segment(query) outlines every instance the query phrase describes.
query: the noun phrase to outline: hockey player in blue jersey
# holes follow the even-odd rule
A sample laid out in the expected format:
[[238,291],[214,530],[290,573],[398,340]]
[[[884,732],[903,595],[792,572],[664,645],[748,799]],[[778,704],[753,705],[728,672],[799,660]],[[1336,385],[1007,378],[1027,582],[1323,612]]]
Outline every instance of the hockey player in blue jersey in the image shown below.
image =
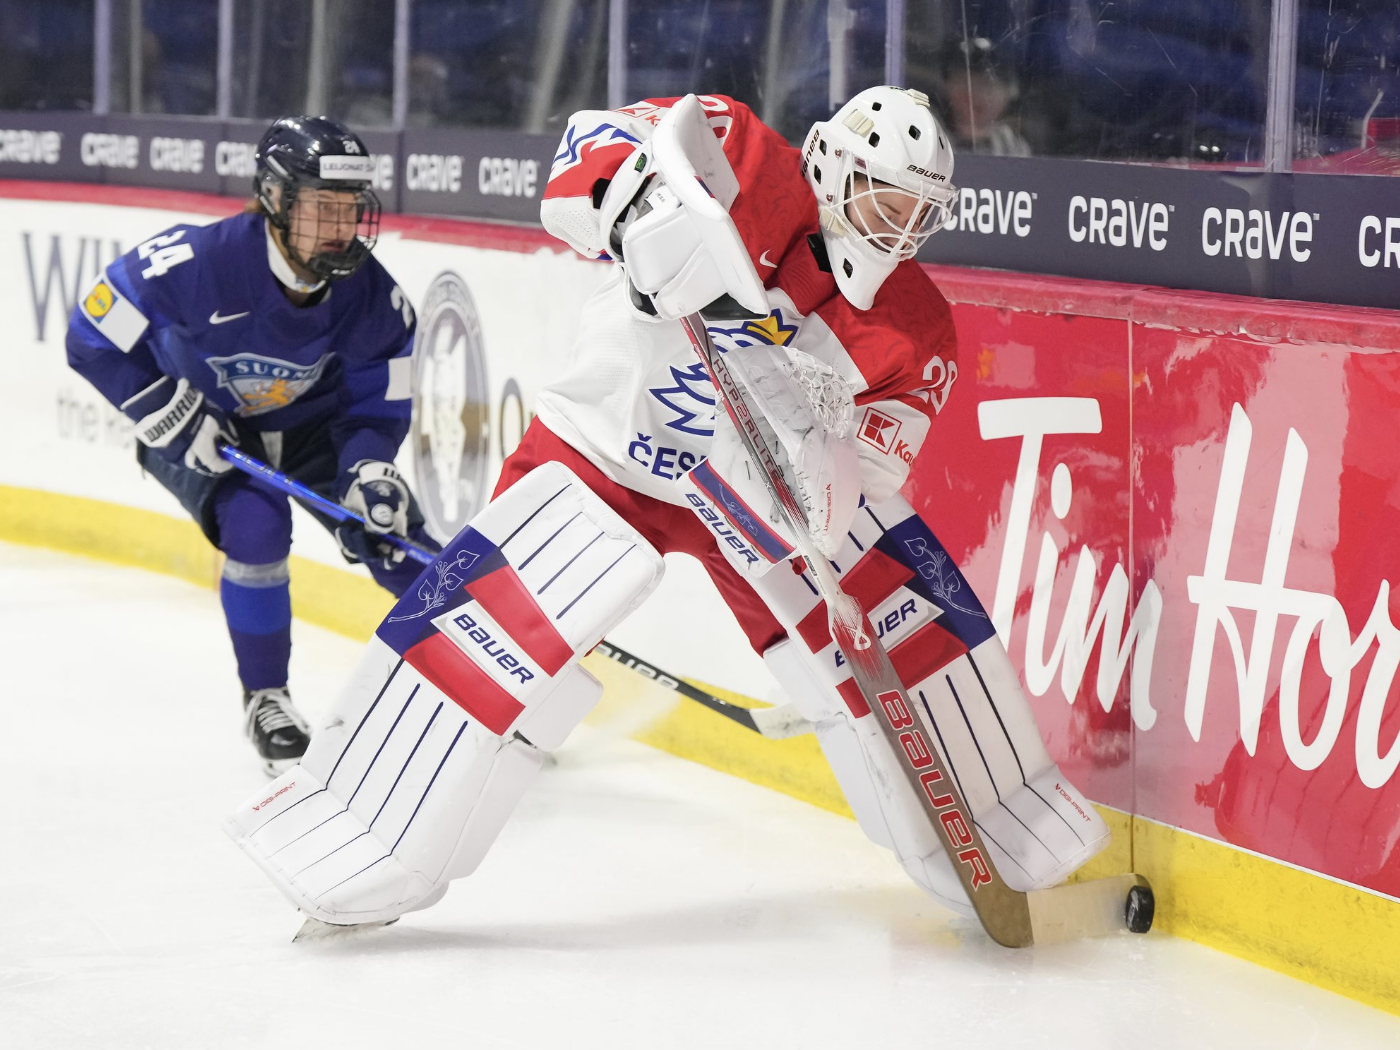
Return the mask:
[[[74,309],[66,339],[69,363],[136,424],[138,459],[180,502],[224,555],[220,594],[243,688],[247,731],[269,774],[291,767],[306,749],[309,729],[287,694],[291,618],[288,564],[293,520],[287,498],[231,467],[218,453],[219,443],[235,444],[361,514],[373,530],[428,541],[415,500],[392,462],[410,424],[410,362],[416,319],[406,296],[373,256],[380,206],[370,187],[371,161],[361,140],[337,122],[316,116],[276,120],[258,145],[254,196],[242,214],[205,226],[175,225],[113,262]],[[419,567],[373,535],[323,519],[350,561],[363,561],[380,584],[398,596],[413,582]]]

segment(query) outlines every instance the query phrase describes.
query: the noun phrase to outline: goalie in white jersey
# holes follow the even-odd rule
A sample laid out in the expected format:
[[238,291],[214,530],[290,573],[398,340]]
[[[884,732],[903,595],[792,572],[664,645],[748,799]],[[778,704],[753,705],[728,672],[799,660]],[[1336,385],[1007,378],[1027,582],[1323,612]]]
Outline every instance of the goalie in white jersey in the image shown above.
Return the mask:
[[[859,93],[795,151],[742,104],[718,95],[649,101],[617,111],[582,111],[570,119],[543,198],[544,226],[583,254],[617,264],[582,314],[573,366],[538,397],[538,416],[505,466],[492,503],[445,548],[416,591],[396,604],[301,764],[231,818],[230,832],[301,910],[330,924],[382,921],[429,905],[476,866],[542,762],[594,705],[602,689],[577,661],[650,594],[663,572],[662,553],[680,551],[699,558],[753,644],[810,722],[865,833],[894,852],[916,883],[960,912],[969,901],[932,825],[905,781],[827,627],[825,607],[780,515],[757,478],[678,320],[705,307],[709,336],[762,411],[819,549],[870,616],[932,740],[936,739],[1002,878],[1018,891],[1052,886],[1107,844],[1108,829],[1050,759],[995,632],[935,538],[898,493],[957,376],[955,336],[948,305],[913,258],[920,244],[949,219],[953,153],[923,94],[882,86]],[[697,178],[729,211],[728,240],[684,205],[675,187]],[[767,302],[715,310],[730,271],[754,269]],[[693,168],[658,161],[655,144],[664,136],[694,158]]]

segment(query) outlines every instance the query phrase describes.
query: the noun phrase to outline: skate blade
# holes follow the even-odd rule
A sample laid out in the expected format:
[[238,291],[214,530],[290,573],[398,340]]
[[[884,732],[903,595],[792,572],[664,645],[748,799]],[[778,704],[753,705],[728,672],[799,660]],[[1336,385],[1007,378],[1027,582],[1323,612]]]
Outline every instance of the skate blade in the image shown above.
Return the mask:
[[363,932],[391,925],[398,921],[398,916],[392,919],[351,924],[332,924],[309,916],[292,939],[293,943],[342,939]]

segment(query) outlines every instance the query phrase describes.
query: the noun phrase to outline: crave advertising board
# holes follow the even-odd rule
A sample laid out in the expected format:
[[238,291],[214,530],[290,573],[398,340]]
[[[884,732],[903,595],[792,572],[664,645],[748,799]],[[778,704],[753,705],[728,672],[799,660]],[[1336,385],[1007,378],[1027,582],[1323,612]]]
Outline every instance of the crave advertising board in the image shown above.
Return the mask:
[[[954,180],[959,192],[954,221],[924,246],[923,261],[1329,303],[1392,307],[1400,269],[1400,210],[1392,179],[1383,176],[1264,173],[1258,170],[1171,167],[1049,158],[1007,158],[969,155],[958,157]],[[240,195],[247,192],[253,169],[252,150],[266,126],[262,121],[0,111],[0,178],[86,181]],[[540,199],[558,143],[557,136],[487,128],[431,128],[360,132],[375,161],[374,187],[387,211],[490,219],[537,225]]]
[[1395,282],[1400,273],[1400,212],[1392,180],[1381,176],[1288,174],[1177,168],[1061,159],[1001,158],[967,155],[956,160],[958,203],[952,223],[927,243],[920,257],[928,261],[1275,298],[1383,307],[1396,305]]

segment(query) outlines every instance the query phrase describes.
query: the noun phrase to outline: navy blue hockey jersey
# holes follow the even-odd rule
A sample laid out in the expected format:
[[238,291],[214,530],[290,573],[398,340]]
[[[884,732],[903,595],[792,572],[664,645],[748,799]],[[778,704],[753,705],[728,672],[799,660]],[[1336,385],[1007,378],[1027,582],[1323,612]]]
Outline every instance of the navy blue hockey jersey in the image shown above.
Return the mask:
[[407,431],[411,412],[410,363],[416,319],[405,295],[373,256],[351,277],[335,283],[316,305],[298,307],[288,300],[270,268],[264,218],[246,213],[205,226],[176,225],[115,260],[74,308],[67,337],[68,362],[116,406],[138,416],[132,405],[163,376],[187,379],[243,428],[273,432],[320,421],[326,424],[344,470],[360,459],[392,460]]

